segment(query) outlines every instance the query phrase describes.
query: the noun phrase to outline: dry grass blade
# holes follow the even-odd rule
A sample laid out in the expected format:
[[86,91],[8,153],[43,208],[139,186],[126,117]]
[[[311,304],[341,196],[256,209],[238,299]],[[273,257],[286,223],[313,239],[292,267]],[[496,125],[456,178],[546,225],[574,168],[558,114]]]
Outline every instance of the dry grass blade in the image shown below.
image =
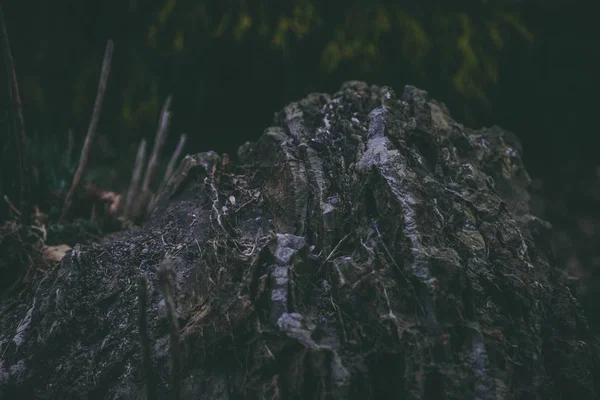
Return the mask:
[[27,145],[28,141],[26,135],[24,121],[17,77],[4,18],[4,11],[0,3],[0,27],[1,47],[7,75],[9,98],[12,108],[11,112],[13,129],[19,167],[20,191],[20,197],[17,201],[18,206],[22,208],[29,197],[31,186],[28,161],[27,156]]
[[315,274],[318,274],[326,263],[329,262],[341,245],[351,234],[352,233],[348,233],[340,240],[334,248],[329,254],[323,262],[318,269]]
[[175,168],[176,163],[182,152],[185,145],[186,139],[186,134],[181,134],[179,141],[175,150],[171,157],[168,165],[166,171],[164,178],[164,184],[166,184],[172,175]]
[[5,202],[6,202],[10,209],[12,211],[19,217],[22,215],[20,211],[13,205],[8,197],[9,196],[4,195],[3,198]]
[[66,215],[71,204],[73,194],[79,183],[82,177],[87,164],[93,141],[95,135],[103,101],[110,70],[113,51],[113,41],[109,40],[106,46],[102,68],[96,98],[92,115],[80,157],[79,163],[70,188],[66,196],[60,219],[62,221]]
[[156,134],[152,153],[146,169],[144,180],[142,185],[142,189],[138,194],[136,200],[136,207],[139,212],[137,216],[148,216],[152,210],[152,207],[154,198],[150,188],[155,176],[158,165],[158,161],[168,133],[170,120],[170,112],[171,96],[169,95],[166,100],[161,111],[158,127]]
[[166,100],[161,111],[158,128],[156,133],[153,150],[147,167],[142,189],[144,192],[148,192],[158,166],[158,160],[166,139],[168,132],[170,120],[170,114],[171,96],[169,95]]
[[142,139],[138,148],[134,167],[131,182],[127,194],[124,209],[124,216],[129,217],[132,211],[131,209],[134,202],[139,192],[140,188],[140,184],[142,176],[143,171],[143,167],[145,163],[146,153],[146,140]]

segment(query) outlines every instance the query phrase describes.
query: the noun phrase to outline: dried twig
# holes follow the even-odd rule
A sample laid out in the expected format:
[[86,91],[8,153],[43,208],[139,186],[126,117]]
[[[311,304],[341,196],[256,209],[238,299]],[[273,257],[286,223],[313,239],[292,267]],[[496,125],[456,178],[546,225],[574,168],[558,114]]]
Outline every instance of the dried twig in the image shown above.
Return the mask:
[[20,217],[22,215],[20,211],[15,207],[9,199],[8,196],[4,195],[3,197],[5,201],[9,207],[16,215]]
[[60,219],[62,221],[66,215],[71,204],[73,194],[79,183],[82,177],[88,161],[89,155],[95,134],[103,101],[110,69],[113,51],[113,41],[109,40],[106,46],[96,98],[92,115],[80,157],[79,163],[70,188],[66,196]]
[[143,356],[144,369],[146,373],[147,391],[147,398],[150,400],[158,400],[156,380],[151,358],[150,342],[148,334],[146,314],[147,304],[147,279],[143,276],[141,276],[138,281],[139,313],[138,318],[140,339]]
[[174,284],[172,277],[173,270],[171,259],[165,258],[162,262],[158,272],[159,279],[163,287],[167,316],[170,324],[171,344],[171,391],[173,400],[179,400],[180,396],[181,366],[181,353],[179,327],[176,310],[175,302],[173,298]]
[[171,96],[169,95],[166,100],[161,111],[158,128],[156,133],[153,150],[147,167],[142,189],[144,192],[148,192],[158,166],[158,160],[167,136],[170,120],[170,114]]
[[132,206],[139,192],[143,169],[145,163],[146,153],[146,140],[142,139],[138,148],[134,167],[131,182],[127,194],[124,209],[124,216],[129,217],[132,213]]
[[20,187],[21,193],[17,203],[21,208],[25,205],[24,202],[28,200],[31,188],[30,185],[29,167],[27,157],[27,140],[17,77],[4,18],[4,12],[0,3],[0,25],[1,47],[4,60],[8,83],[9,100],[12,107],[12,124],[15,136],[16,154],[18,158],[20,181]]
[[164,184],[167,184],[168,180],[172,175],[175,168],[176,163],[182,152],[186,141],[186,134],[181,134],[179,141],[175,150],[171,157],[171,158],[168,164],[164,178]]
[[147,216],[152,212],[153,194],[150,189],[150,185],[151,185],[157,170],[159,157],[165,142],[169,127],[170,119],[170,111],[171,97],[169,94],[162,108],[158,126],[156,134],[152,153],[146,169],[145,177],[142,185],[142,189],[137,196],[136,201],[136,205],[140,212],[140,216]]
[[318,271],[314,274],[316,275],[320,272],[322,268],[333,256],[341,245],[351,234],[351,232],[347,234],[337,243],[337,244],[334,248],[329,254],[317,270]]

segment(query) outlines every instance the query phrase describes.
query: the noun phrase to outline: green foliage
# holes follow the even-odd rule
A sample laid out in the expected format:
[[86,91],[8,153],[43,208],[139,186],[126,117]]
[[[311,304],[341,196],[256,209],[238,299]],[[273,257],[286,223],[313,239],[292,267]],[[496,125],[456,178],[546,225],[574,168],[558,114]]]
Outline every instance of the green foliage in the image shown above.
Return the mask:
[[300,40],[304,38],[315,29],[319,27],[322,22],[315,5],[309,1],[297,1],[291,11],[283,14],[279,17],[274,28],[271,42],[275,47],[283,50],[288,48],[291,37]]
[[[236,41],[268,39],[276,52],[292,53],[301,41],[314,41],[322,44],[320,63],[325,73],[333,74],[343,65],[354,65],[359,69],[369,69],[374,65],[398,56],[417,73],[421,73],[426,65],[437,65],[440,69],[433,71],[452,84],[454,90],[461,95],[485,100],[487,89],[498,81],[498,64],[505,42],[509,36],[530,43],[534,36],[519,19],[518,10],[507,11],[484,0],[468,11],[449,9],[444,1],[429,1],[410,6],[405,6],[380,0],[346,2],[336,1],[324,3],[313,0],[298,0],[272,7],[267,0],[252,2],[252,8],[247,1],[230,1],[227,7],[214,7],[205,2],[164,0],[156,19],[151,25],[148,36],[149,43],[156,44],[160,35],[173,36],[171,40],[161,41],[179,50],[183,49],[184,37],[193,43],[209,31],[216,40],[232,39]],[[205,16],[199,29],[197,20],[180,21],[180,16],[192,13],[200,8]],[[168,29],[157,30],[156,26],[165,27],[172,23],[180,28],[175,33]]]
[[[477,101],[485,101],[489,90],[497,83],[501,73],[499,63],[509,39],[512,46],[532,42],[534,36],[520,18],[521,3],[497,5],[488,1],[471,1],[462,8],[444,0],[431,0],[420,2],[390,2],[382,0],[333,0],[326,2],[303,0],[276,2],[264,0],[226,0],[217,2],[205,0],[155,0],[134,3],[135,7],[120,15],[116,10],[122,9],[122,1],[108,0],[102,5],[120,26],[127,26],[126,40],[119,40],[115,58],[120,64],[115,69],[120,81],[111,81],[111,87],[118,86],[121,118],[118,124],[129,131],[140,129],[140,122],[155,124],[161,100],[167,90],[172,90],[175,77],[166,75],[165,70],[177,71],[177,65],[194,63],[198,69],[193,85],[202,86],[202,74],[213,65],[244,64],[250,56],[242,51],[247,47],[268,49],[269,62],[302,58],[304,64],[318,67],[324,79],[331,79],[341,71],[356,78],[369,74],[388,80],[381,72],[400,68],[406,82],[418,79],[440,92]],[[86,36],[63,38],[49,31],[43,46],[33,51],[36,65],[44,66],[51,59],[61,59],[56,54],[65,39],[77,50],[70,78],[74,89],[68,92],[74,105],[69,109],[78,121],[87,120],[92,106],[99,71],[102,43],[90,48]],[[22,86],[25,98],[37,108],[48,110],[51,97],[38,74],[23,72]],[[68,20],[84,20],[87,8],[72,10],[80,14],[71,16]],[[203,93],[207,101],[211,94]],[[216,79],[230,79],[224,75]]]
[[489,18],[483,21],[476,21],[466,13],[462,12],[452,15],[460,27],[457,43],[458,54],[460,55],[460,66],[454,73],[452,80],[455,88],[460,94],[486,100],[486,90],[491,85],[496,83],[498,78],[498,62],[507,36],[517,34],[521,40],[529,42],[533,41],[533,35],[520,21],[517,14],[509,14],[503,11],[493,10]]

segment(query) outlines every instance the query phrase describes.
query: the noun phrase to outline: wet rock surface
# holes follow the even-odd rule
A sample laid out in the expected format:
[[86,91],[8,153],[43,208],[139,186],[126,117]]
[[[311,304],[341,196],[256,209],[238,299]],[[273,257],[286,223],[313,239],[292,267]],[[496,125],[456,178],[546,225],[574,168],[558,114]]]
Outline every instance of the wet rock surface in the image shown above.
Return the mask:
[[427,92],[408,85],[399,97],[389,88],[349,81],[335,95],[315,94],[285,107],[257,142],[243,145],[238,165],[224,167],[220,157],[212,152],[188,156],[158,198],[153,216],[143,227],[114,235],[102,243],[76,247],[25,296],[0,303],[0,398],[63,399],[144,399],[147,391],[139,333],[138,277],[145,276],[149,284],[145,313],[158,398],[165,399],[174,391],[170,363],[170,327],[157,269],[166,258],[171,264],[182,354],[180,392],[183,399],[527,399],[598,398],[600,377],[597,344],[563,273],[555,267],[550,244],[551,225],[530,214],[528,188],[531,181],[521,162],[518,138],[497,127],[473,130],[454,121],[444,105],[428,98]]

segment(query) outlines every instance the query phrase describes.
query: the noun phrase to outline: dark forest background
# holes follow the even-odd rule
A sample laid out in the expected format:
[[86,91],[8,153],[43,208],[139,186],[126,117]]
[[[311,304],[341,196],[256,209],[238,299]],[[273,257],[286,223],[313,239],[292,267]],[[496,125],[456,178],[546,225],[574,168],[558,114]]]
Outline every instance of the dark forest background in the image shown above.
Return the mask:
[[[152,142],[164,98],[173,94],[173,121],[167,149],[173,149],[181,132],[188,134],[187,153],[211,150],[235,155],[238,144],[255,139],[270,125],[274,112],[312,92],[335,92],[345,80],[363,80],[376,85],[389,85],[399,93],[407,83],[428,90],[431,96],[446,103],[455,119],[471,127],[497,124],[517,134],[524,146],[524,161],[533,179],[534,211],[554,224],[558,263],[572,276],[581,278],[584,293],[593,293],[600,279],[600,163],[597,128],[600,51],[597,14],[592,11],[593,1],[554,0],[510,1],[475,0],[467,1],[304,0],[282,1],[135,0],[71,1],[12,0],[2,2],[19,82],[26,128],[36,160],[52,173],[54,186],[68,185],[72,168],[58,162],[66,151],[73,148],[75,163],[88,126],[96,93],[104,49],[108,38],[115,42],[111,74],[87,178],[110,190],[122,190],[129,179],[136,148],[142,137]],[[590,311],[593,302],[584,296],[582,301]],[[68,130],[72,129],[73,144],[69,142]]]

